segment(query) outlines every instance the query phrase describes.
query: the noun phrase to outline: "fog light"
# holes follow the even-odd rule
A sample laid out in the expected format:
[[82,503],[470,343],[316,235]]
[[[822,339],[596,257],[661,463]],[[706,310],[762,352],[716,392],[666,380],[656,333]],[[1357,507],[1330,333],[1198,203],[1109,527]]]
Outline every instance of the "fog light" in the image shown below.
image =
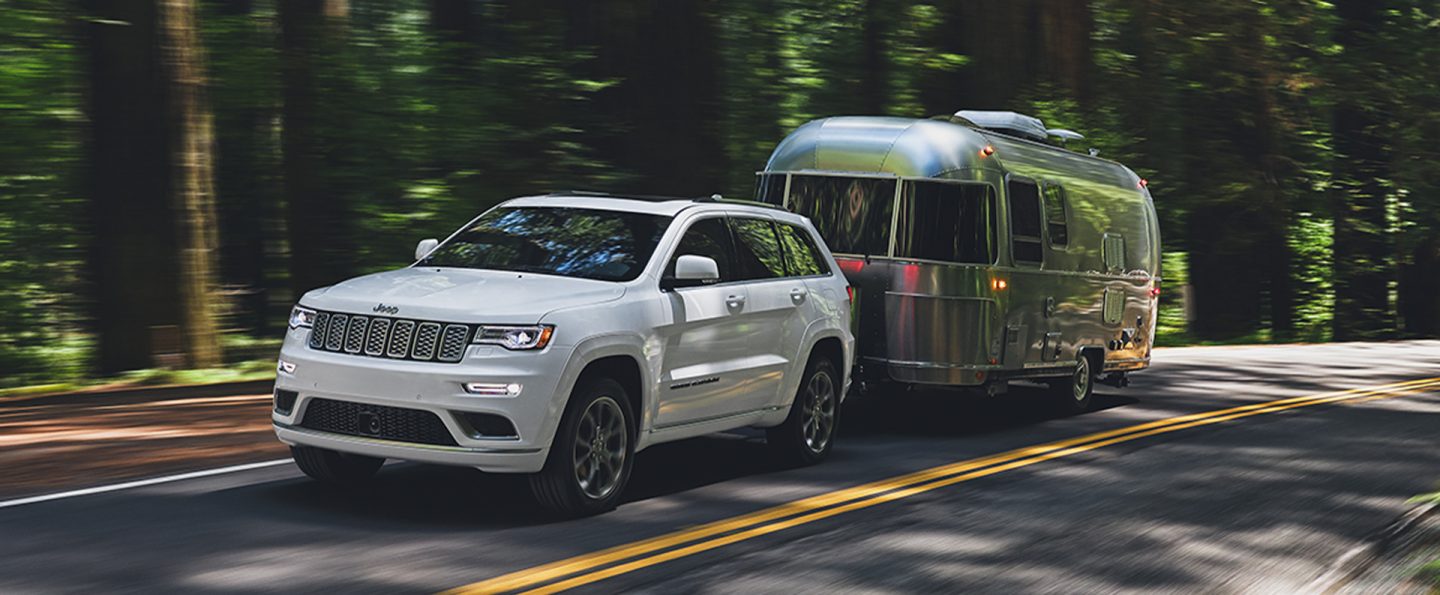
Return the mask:
[[499,396],[514,397],[519,395],[523,388],[521,384],[515,383],[501,384],[503,383],[466,383],[464,387],[466,391],[472,394],[490,396]]
[[277,370],[287,374],[293,374],[296,369],[296,364],[282,359],[278,361]]

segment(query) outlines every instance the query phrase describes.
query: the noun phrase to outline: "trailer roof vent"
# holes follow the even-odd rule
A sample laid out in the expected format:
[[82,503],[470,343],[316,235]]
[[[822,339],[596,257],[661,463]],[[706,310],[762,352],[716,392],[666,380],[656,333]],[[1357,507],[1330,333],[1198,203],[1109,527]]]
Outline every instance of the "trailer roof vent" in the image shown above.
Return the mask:
[[951,117],[951,121],[965,125],[1036,141],[1045,142],[1053,136],[1061,146],[1068,141],[1084,139],[1083,135],[1067,129],[1047,129],[1043,121],[1034,117],[1010,111],[960,110]]
[[1037,141],[1045,141],[1048,136],[1047,130],[1042,121],[1036,118],[1010,111],[959,110],[953,115],[957,118],[966,121],[976,127],[1001,133]]

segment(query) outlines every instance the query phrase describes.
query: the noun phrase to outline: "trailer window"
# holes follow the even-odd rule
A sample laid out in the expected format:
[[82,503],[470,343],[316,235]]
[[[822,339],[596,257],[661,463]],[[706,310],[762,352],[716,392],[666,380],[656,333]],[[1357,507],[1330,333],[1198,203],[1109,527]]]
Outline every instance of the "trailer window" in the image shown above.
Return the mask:
[[1105,234],[1103,237],[1102,252],[1102,257],[1107,273],[1118,273],[1123,272],[1126,266],[1125,261],[1125,244],[1123,236],[1116,234]]
[[1036,264],[1043,262],[1042,229],[1042,213],[1038,188],[1033,182],[1021,180],[1010,180],[1007,185],[1013,260],[1017,263]]
[[832,252],[845,254],[888,255],[896,180],[892,178],[857,178],[836,176],[791,175],[788,206],[791,211],[809,217]]
[[1067,214],[1068,208],[1066,192],[1063,186],[1053,182],[1047,182],[1044,187],[1043,194],[1047,226],[1050,242],[1053,247],[1065,247],[1068,243],[1068,223]]
[[785,184],[786,178],[785,174],[760,174],[757,178],[754,201],[771,204],[777,206],[783,206]]
[[898,222],[896,256],[939,261],[978,264],[992,264],[995,259],[995,221],[993,189],[989,184],[966,184],[931,182],[906,182],[902,191],[901,209]]

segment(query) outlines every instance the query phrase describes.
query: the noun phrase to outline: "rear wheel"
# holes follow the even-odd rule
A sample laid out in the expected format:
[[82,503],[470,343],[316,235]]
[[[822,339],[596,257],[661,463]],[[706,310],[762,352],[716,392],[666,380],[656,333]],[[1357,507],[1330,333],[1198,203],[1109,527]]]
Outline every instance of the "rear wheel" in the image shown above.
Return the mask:
[[1095,375],[1089,358],[1082,354],[1077,357],[1075,367],[1071,376],[1065,379],[1050,380],[1049,387],[1050,398],[1058,413],[1064,415],[1072,415],[1082,413],[1089,410],[1092,406]]
[[840,419],[840,392],[841,383],[833,363],[828,358],[816,356],[811,358],[787,418],[782,424],[767,430],[767,441],[777,457],[789,464],[807,465],[816,463],[824,459],[831,450]]
[[312,478],[326,483],[348,485],[360,483],[373,477],[383,464],[385,459],[304,446],[294,446],[290,448],[295,463],[304,473]]
[[623,386],[610,378],[598,378],[583,382],[572,395],[542,471],[530,477],[531,489],[538,502],[545,507],[566,516],[578,516],[598,513],[612,509],[617,505],[630,476],[633,464],[632,414],[627,404],[629,399]]

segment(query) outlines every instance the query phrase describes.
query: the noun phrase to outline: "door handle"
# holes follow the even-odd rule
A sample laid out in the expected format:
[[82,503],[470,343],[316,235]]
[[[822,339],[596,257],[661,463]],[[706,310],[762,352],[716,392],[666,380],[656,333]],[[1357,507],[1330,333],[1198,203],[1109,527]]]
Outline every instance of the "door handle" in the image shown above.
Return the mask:
[[800,288],[791,290],[790,295],[792,302],[797,305],[804,302],[808,294],[807,290]]
[[745,305],[745,297],[741,295],[731,295],[726,298],[726,304],[729,309],[739,309]]

